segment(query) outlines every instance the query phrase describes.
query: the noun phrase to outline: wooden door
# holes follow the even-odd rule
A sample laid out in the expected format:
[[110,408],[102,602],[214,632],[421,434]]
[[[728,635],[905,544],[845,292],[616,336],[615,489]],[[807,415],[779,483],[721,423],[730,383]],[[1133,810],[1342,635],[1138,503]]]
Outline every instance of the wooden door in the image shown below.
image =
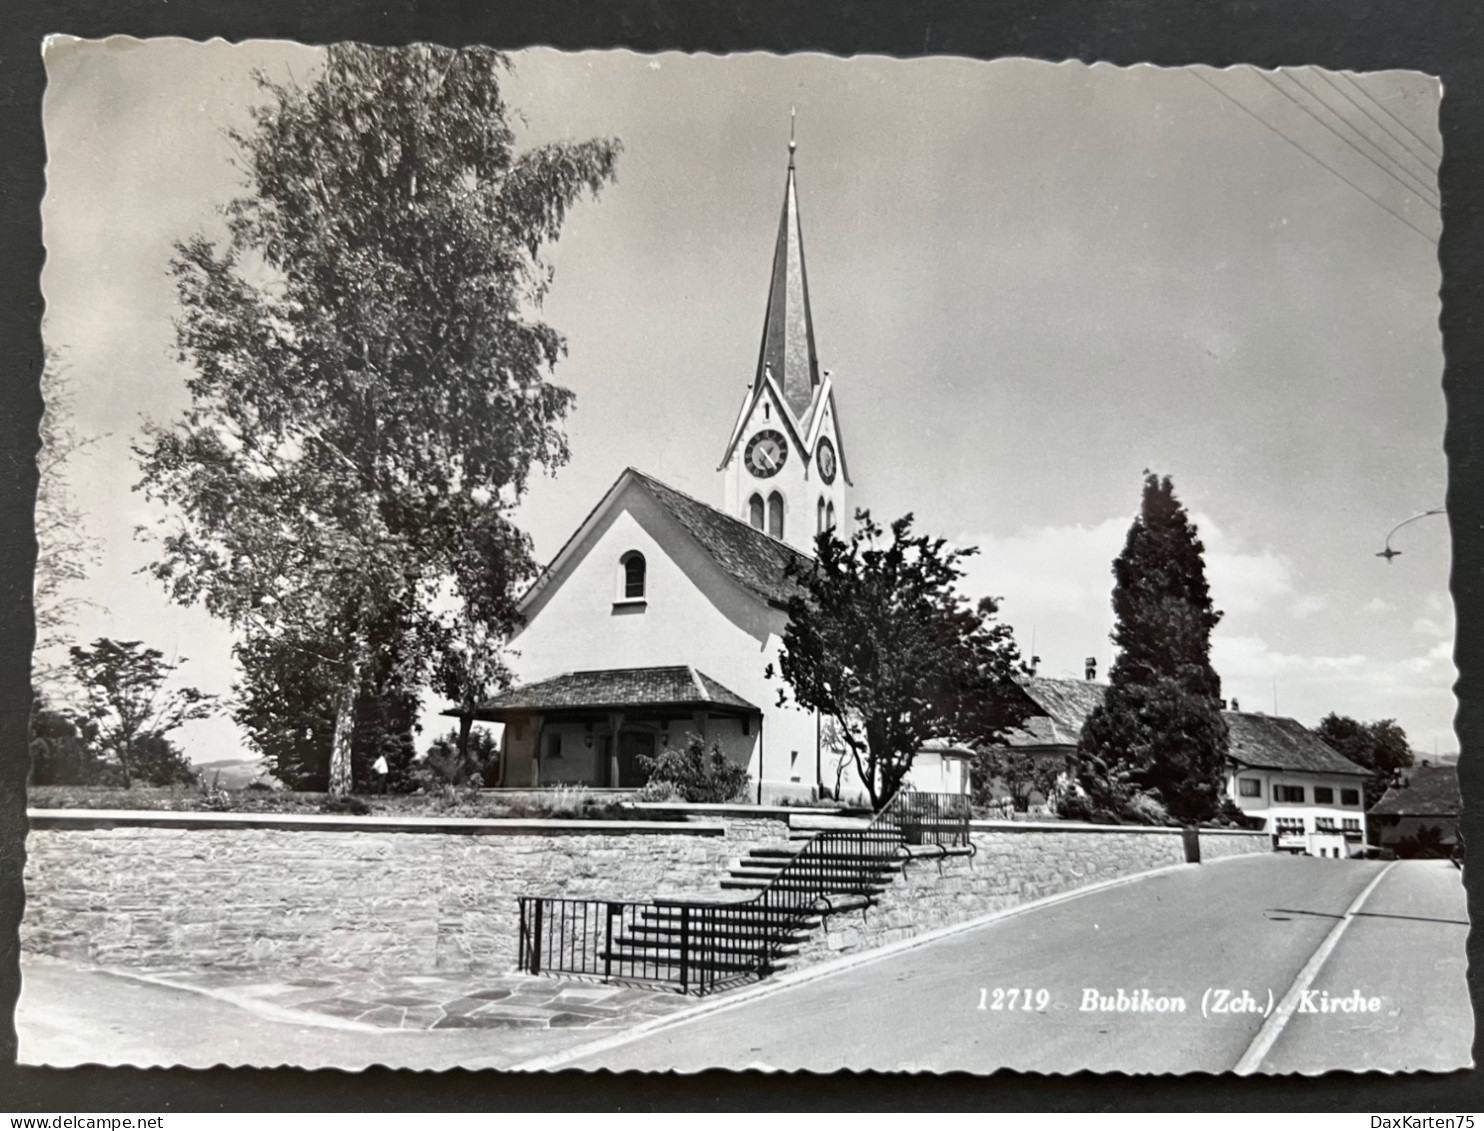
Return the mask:
[[636,788],[645,784],[648,778],[647,772],[641,768],[638,759],[640,755],[654,756],[655,739],[653,734],[645,732],[624,731],[619,734],[618,753],[619,780],[612,784],[626,788]]

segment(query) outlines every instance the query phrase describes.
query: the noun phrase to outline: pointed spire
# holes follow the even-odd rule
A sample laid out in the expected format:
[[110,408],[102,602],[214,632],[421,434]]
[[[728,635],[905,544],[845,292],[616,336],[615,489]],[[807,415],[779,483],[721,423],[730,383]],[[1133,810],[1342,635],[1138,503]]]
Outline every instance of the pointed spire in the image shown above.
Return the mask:
[[770,372],[781,388],[785,399],[798,419],[802,420],[808,411],[820,379],[809,302],[795,178],[795,140],[791,108],[789,156],[784,198],[773,262],[764,330],[756,380],[762,381],[765,372]]

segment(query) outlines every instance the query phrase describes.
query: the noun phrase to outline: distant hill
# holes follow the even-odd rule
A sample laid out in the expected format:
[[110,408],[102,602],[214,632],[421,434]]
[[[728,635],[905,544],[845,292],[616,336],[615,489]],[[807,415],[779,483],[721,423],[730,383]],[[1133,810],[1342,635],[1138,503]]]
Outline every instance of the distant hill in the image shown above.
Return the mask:
[[222,789],[242,789],[254,781],[274,782],[258,759],[226,759],[193,764],[206,784],[218,784]]

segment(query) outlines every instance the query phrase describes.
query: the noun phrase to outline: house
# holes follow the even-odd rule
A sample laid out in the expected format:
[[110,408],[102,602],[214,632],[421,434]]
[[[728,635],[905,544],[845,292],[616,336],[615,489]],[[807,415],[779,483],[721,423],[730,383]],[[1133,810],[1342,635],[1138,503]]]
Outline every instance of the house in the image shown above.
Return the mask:
[[[1337,858],[1357,854],[1366,842],[1362,786],[1368,771],[1337,754],[1314,733],[1293,719],[1236,711],[1223,711],[1230,735],[1227,795],[1249,818],[1260,819],[1280,850]],[[1020,685],[1034,712],[1005,742],[1008,748],[1067,765],[1075,756],[1083,723],[1104,698],[1107,685],[1088,680],[1026,677]]]
[[1434,765],[1424,762],[1404,772],[1400,786],[1389,789],[1367,813],[1373,832],[1381,846],[1393,849],[1400,855],[1449,855],[1460,846],[1459,823],[1462,806],[1456,764]]
[[1224,711],[1230,732],[1228,794],[1245,815],[1263,819],[1279,850],[1325,857],[1348,857],[1364,850],[1367,817],[1363,807],[1363,782],[1371,773],[1337,753],[1313,732],[1292,719],[1251,713]]
[[[785,569],[810,554],[816,534],[831,527],[847,538],[852,524],[849,468],[831,373],[820,368],[810,307],[797,194],[794,146],[792,140],[758,358],[752,380],[721,448],[719,508],[630,467],[621,474],[519,602],[526,624],[511,640],[518,685],[480,706],[476,718],[503,724],[502,783],[511,786],[571,784],[628,789],[646,780],[641,758],[696,733],[750,773],[759,801],[833,794],[836,780],[847,797],[861,793],[853,768],[827,749],[821,717],[780,699],[781,682],[765,673],[777,669],[791,588]],[[966,752],[945,746],[929,750],[911,783],[925,790],[967,789]]]

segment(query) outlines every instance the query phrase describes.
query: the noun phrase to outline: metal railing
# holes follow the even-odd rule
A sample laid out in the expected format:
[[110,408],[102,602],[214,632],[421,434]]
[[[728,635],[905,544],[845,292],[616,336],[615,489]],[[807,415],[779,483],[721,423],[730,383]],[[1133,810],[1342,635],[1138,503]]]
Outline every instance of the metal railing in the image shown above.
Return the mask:
[[729,901],[713,898],[632,901],[521,896],[518,969],[534,974],[546,973],[673,988],[683,993],[704,994],[770,975],[821,915],[838,907],[839,896],[861,898],[871,904],[899,867],[905,845],[970,846],[967,797],[900,792],[865,828],[829,829],[815,834],[753,897]]
[[904,790],[898,792],[872,821],[872,826],[898,829],[905,843],[912,845],[934,845],[945,848],[972,847],[969,822],[972,814],[969,796],[960,794],[922,793]]

